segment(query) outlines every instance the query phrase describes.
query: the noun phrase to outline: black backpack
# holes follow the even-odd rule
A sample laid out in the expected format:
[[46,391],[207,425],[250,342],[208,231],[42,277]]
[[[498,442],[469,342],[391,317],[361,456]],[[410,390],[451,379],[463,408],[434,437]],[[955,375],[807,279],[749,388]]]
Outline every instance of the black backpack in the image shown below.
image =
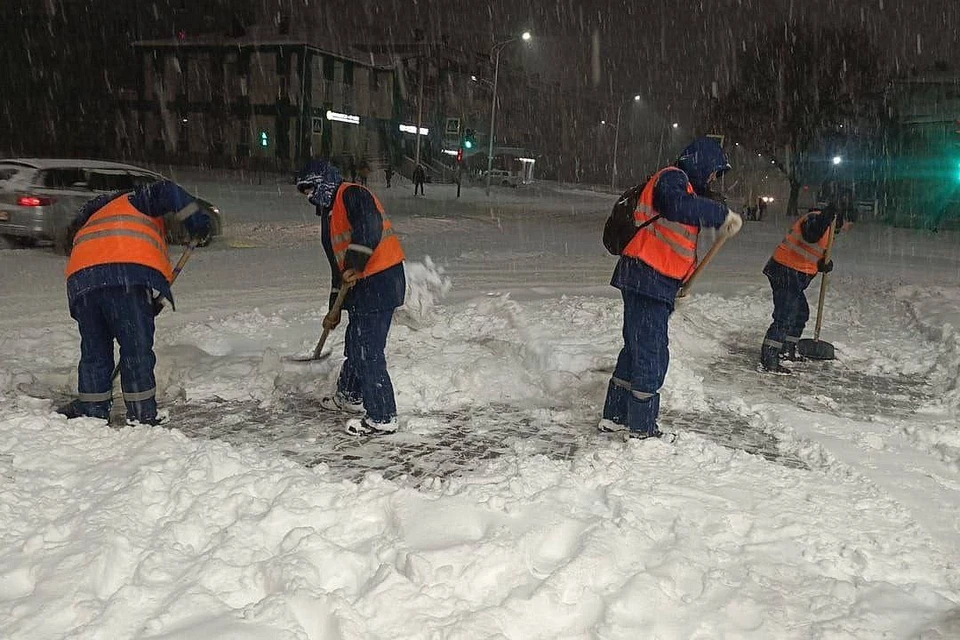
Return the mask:
[[610,215],[607,219],[604,227],[602,240],[604,246],[610,254],[619,256],[640,229],[652,223],[661,216],[658,215],[638,227],[634,223],[634,212],[640,197],[649,179],[642,183],[630,188],[622,194],[615,204]]

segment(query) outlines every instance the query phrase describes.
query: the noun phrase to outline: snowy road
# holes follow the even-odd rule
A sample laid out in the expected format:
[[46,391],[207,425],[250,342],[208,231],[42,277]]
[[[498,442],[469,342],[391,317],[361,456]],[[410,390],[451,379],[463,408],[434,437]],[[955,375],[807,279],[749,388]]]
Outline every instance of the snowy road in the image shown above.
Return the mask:
[[65,422],[19,388],[67,391],[73,386],[79,340],[65,307],[61,259],[43,250],[0,251],[0,637],[74,637],[265,638],[587,638],[953,638],[960,632],[960,237],[863,225],[839,239],[823,334],[838,347],[838,362],[800,364],[797,378],[763,378],[752,366],[772,305],[761,267],[786,228],[783,218],[745,225],[680,306],[671,323],[671,367],[664,391],[664,426],[682,434],[678,442],[618,442],[593,433],[604,389],[619,346],[620,301],[607,284],[614,261],[598,242],[610,197],[547,185],[534,192],[499,191],[491,204],[475,189],[456,202],[449,187],[433,187],[423,200],[404,188],[378,189],[414,263],[430,257],[453,285],[440,304],[404,312],[390,337],[388,358],[405,424],[398,435],[371,442],[345,437],[312,403],[336,376],[336,361],[306,369],[283,364],[280,355],[307,352],[316,340],[328,279],[314,218],[289,185],[236,185],[188,174],[183,182],[220,205],[229,219],[223,241],[197,253],[177,284],[178,310],[158,319],[158,384],[176,430],[113,429],[92,421]]

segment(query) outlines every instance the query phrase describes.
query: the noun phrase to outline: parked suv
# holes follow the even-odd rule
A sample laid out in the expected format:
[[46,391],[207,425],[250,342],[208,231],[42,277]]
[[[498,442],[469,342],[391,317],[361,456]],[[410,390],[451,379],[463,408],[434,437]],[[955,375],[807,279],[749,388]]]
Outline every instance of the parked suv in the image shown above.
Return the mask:
[[[162,175],[136,166],[105,161],[60,159],[32,159],[0,159],[0,235],[6,240],[21,244],[31,244],[38,241],[51,241],[56,251],[64,255],[69,253],[68,226],[81,206],[99,194],[129,189],[163,179]],[[198,199],[200,206],[206,209],[214,221],[209,235],[201,240],[199,246],[205,246],[222,231],[222,219],[220,211],[206,200]],[[187,241],[187,234],[178,221],[170,220],[167,226],[167,238],[169,243],[183,243]]]

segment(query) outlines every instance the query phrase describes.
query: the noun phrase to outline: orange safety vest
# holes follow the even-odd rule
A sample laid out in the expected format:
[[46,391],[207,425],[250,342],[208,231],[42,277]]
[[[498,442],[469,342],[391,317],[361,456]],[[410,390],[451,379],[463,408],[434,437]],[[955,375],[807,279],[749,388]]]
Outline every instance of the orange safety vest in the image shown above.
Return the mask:
[[773,260],[785,266],[810,275],[816,275],[818,271],[817,262],[824,257],[830,233],[825,233],[816,244],[807,243],[803,238],[801,228],[803,222],[810,216],[821,212],[811,212],[800,218],[792,227],[778,246],[773,255]]
[[[380,243],[375,247],[361,277],[370,276],[401,263],[405,257],[399,238],[395,235],[391,222],[379,200],[370,192],[382,219],[382,234]],[[352,229],[343,198],[346,188],[354,186],[364,189],[361,185],[344,182],[338,190],[333,203],[330,224],[331,244],[341,272],[345,269],[346,254],[352,243]]]
[[[674,279],[685,280],[694,269],[697,257],[697,241],[699,233],[699,227],[667,220],[661,217],[652,223],[640,229],[621,254],[641,260],[660,273]],[[655,187],[660,177],[665,171],[680,170],[674,167],[667,167],[657,172],[648,182],[642,192],[634,213],[634,225],[639,227],[658,214],[653,205]],[[689,182],[686,189],[689,194],[696,194]]]
[[66,269],[67,278],[83,269],[104,264],[123,263],[139,264],[155,269],[164,275],[169,283],[173,278],[173,268],[168,256],[168,249],[165,239],[165,226],[162,218],[153,218],[142,213],[130,202],[129,194],[114,199],[93,214],[76,235]]

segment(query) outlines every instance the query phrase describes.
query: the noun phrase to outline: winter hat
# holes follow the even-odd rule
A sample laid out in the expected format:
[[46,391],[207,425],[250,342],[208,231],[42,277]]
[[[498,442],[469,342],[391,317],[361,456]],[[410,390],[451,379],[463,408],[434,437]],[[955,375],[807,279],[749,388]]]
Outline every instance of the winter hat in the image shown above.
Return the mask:
[[297,188],[302,194],[309,188],[314,189],[309,201],[316,206],[324,208],[330,208],[335,194],[343,180],[339,169],[326,160],[316,159],[310,161],[301,171],[297,179]]
[[693,141],[682,152],[674,165],[685,172],[697,193],[704,196],[708,191],[707,185],[710,175],[716,172],[718,177],[732,168],[725,153],[720,145],[714,138],[702,137]]

